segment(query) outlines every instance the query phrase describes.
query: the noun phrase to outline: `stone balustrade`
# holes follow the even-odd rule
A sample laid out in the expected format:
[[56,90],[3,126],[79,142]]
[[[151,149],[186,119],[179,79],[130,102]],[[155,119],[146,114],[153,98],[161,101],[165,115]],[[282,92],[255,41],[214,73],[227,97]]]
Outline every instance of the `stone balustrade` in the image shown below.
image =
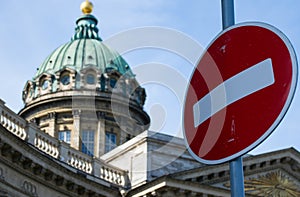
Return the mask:
[[25,120],[19,116],[7,107],[6,108],[5,103],[0,99],[0,124],[16,136],[34,146],[40,150],[53,157],[79,170],[105,180],[109,182],[117,185],[126,187],[128,184],[128,176],[127,172],[123,170],[108,164],[104,162],[98,158],[94,158],[79,151],[73,148],[68,144],[55,138],[44,132],[39,129],[34,123],[30,123]]
[[0,102],[0,124],[12,133],[22,139],[25,140],[26,136],[25,125],[26,127],[27,122],[23,119],[17,115],[15,113],[5,106],[5,104],[1,99]]
[[34,143],[35,147],[36,147],[49,155],[50,155],[55,158],[58,158],[59,154],[59,148],[58,150],[59,144],[59,140],[52,137],[46,133],[42,132],[36,132],[35,137]]
[[82,171],[89,173],[92,173],[93,169],[92,168],[92,164],[93,160],[90,156],[83,153],[74,149],[70,148],[68,151],[67,159],[67,163],[71,166],[81,170]]
[[94,170],[93,174],[98,177],[112,183],[126,187],[127,187],[129,182],[128,177],[128,172],[120,169],[116,167],[112,167],[112,166],[106,163],[99,158],[94,158],[93,165],[93,170]]
[[118,170],[114,169],[109,166],[105,165],[104,164],[101,168],[100,173],[100,178],[101,178],[108,181],[109,182],[116,183],[114,184],[125,186],[126,180],[125,181],[126,173],[120,170]]

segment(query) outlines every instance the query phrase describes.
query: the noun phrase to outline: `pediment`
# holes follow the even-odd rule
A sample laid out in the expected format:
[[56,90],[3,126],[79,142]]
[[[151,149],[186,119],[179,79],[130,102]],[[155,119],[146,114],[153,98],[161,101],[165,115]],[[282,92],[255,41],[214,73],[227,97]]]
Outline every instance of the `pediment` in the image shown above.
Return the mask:
[[[271,196],[300,196],[300,153],[296,150],[292,148],[286,149],[254,156],[248,156],[243,159],[245,193],[257,196],[265,196],[271,194]],[[230,178],[229,163],[225,163],[223,164],[210,166],[206,166],[174,174],[172,177],[186,181],[194,182],[219,188],[230,190]]]

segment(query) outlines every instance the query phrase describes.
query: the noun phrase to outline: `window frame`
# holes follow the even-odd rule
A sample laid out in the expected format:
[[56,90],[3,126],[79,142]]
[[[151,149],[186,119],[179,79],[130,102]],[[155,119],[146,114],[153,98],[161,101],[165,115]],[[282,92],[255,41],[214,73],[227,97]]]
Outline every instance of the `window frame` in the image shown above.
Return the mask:
[[[106,153],[114,149],[117,145],[117,134],[116,134],[112,132],[105,132],[105,153]],[[112,141],[111,137],[115,137],[114,138]]]
[[82,152],[88,155],[93,156],[94,156],[95,142],[95,131],[90,129],[85,129],[87,130],[82,130],[81,135],[81,152]]
[[71,142],[71,130],[61,130],[63,131],[59,131],[58,134],[58,138],[60,141],[64,141],[65,143],[70,144]]
[[[71,81],[70,74],[69,73],[65,73],[61,75],[63,76],[60,77],[60,82],[63,86],[67,86],[70,85]],[[65,80],[64,80],[67,76],[67,83],[65,83]]]
[[44,91],[48,89],[50,85],[50,83],[48,79],[42,79],[41,84],[41,89]]
[[[88,85],[95,85],[96,83],[96,78],[95,74],[91,73],[87,73],[85,79],[85,83]],[[90,80],[91,80],[92,78],[93,82],[89,81]]]

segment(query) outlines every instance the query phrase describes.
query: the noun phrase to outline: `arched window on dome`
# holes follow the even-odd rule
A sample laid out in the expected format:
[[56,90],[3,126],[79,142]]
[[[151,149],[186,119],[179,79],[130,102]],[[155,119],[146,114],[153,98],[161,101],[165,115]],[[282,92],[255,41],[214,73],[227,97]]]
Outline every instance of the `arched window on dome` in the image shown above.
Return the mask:
[[61,76],[60,81],[60,83],[64,86],[66,86],[70,84],[70,74],[69,73],[65,73]]
[[71,89],[73,85],[74,82],[72,80],[72,76],[74,76],[74,74],[73,74],[68,70],[64,70],[59,73],[58,72],[59,77],[58,82],[59,80],[59,88],[60,90],[64,90]]
[[91,67],[89,67],[81,71],[80,76],[81,74],[81,83],[82,81],[81,87],[89,89],[94,89],[100,86],[98,85],[100,76],[98,72],[98,71]]
[[52,79],[51,75],[44,75],[40,77],[39,82],[40,92],[41,96],[43,94],[50,93],[51,91]]
[[90,73],[89,72],[86,76],[86,83],[90,85],[94,85],[96,82],[96,78],[94,74]]
[[34,95],[34,83],[32,81],[28,81],[25,86],[24,90],[23,91],[23,100],[25,103],[29,102],[33,99]]
[[43,81],[42,79],[41,86],[42,90],[47,90],[49,87],[49,80],[48,79],[44,79]]

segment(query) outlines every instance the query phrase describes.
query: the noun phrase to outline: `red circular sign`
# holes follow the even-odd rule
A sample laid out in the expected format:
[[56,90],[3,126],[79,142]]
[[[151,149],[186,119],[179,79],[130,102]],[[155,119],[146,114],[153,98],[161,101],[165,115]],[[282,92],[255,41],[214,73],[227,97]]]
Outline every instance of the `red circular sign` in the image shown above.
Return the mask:
[[216,164],[226,162],[244,154],[251,150],[267,138],[283,118],[291,102],[295,91],[297,79],[297,66],[295,53],[291,44],[284,34],[272,26],[262,23],[243,23],[231,27],[222,32],[209,46],[200,59],[192,75],[186,94],[184,110],[184,119],[183,126],[186,144],[190,153],[199,161],[208,164]]

